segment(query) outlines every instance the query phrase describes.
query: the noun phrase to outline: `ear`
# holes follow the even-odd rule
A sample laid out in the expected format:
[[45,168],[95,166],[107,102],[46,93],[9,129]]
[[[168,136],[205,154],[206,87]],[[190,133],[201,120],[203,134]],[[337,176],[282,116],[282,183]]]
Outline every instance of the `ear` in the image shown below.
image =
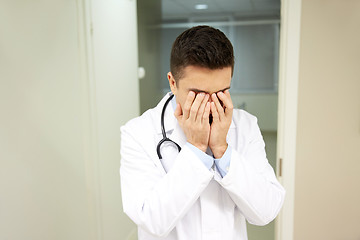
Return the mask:
[[169,83],[170,88],[173,94],[176,96],[177,91],[177,87],[176,82],[171,72],[168,72],[167,76]]

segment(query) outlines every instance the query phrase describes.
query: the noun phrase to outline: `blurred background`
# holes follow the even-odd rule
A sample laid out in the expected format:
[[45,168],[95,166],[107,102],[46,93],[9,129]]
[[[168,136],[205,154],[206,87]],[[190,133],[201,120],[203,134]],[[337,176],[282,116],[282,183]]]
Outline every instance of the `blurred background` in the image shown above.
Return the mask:
[[136,227],[122,211],[119,171],[120,163],[120,126],[155,105],[169,89],[166,77],[168,71],[171,45],[177,35],[189,27],[204,24],[221,29],[233,43],[235,52],[235,69],[231,87],[231,93],[235,106],[256,115],[265,141],[268,159],[287,191],[286,202],[277,220],[264,227],[248,226],[249,240],[360,239],[360,44],[360,0],[318,0],[224,0],[191,1],[187,0],[57,0],[49,1],[1,0],[0,5],[0,174],[0,240],[44,239],[137,240]]

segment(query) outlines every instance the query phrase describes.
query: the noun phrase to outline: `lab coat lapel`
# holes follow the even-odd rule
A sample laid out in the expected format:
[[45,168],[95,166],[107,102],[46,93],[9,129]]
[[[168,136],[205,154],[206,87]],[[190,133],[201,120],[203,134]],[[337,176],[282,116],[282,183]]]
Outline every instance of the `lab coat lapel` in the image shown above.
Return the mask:
[[[174,115],[174,110],[172,105],[172,101],[175,101],[175,99],[172,99],[167,106],[165,111],[164,120],[164,124],[167,137],[169,138],[175,142],[181,147],[186,143],[186,138],[183,131],[178,123],[178,122]],[[166,101],[170,95],[169,92],[161,101],[159,105],[158,106],[158,113],[160,117],[159,119],[161,119],[161,112]],[[157,133],[161,135],[162,134],[161,130],[161,126],[159,123],[157,126]]]
[[[174,115],[174,110],[172,106],[172,101],[174,101],[174,99],[172,99],[167,106],[165,110],[164,121],[164,125],[166,133],[171,132],[174,128],[176,121],[177,121]],[[156,111],[155,112],[156,116],[154,117],[155,121],[155,125],[156,133],[161,135],[162,134],[161,125],[161,114],[164,107],[166,101],[170,96],[170,92],[163,97],[163,98],[156,107]]]
[[235,146],[234,144],[236,139],[233,138],[236,137],[236,126],[234,122],[234,119],[232,119],[231,125],[230,125],[226,139],[228,144],[231,146]]
[[174,129],[170,137],[170,139],[171,139],[178,144],[182,148],[186,142],[186,137],[183,131],[178,122],[176,122]]
[[[186,138],[174,115],[174,109],[172,103],[176,99],[172,99],[167,106],[165,111],[164,118],[164,124],[166,135],[166,137],[177,143],[181,148],[186,142]],[[161,152],[162,158],[161,163],[167,173],[170,170],[179,151],[174,143],[167,141],[162,144],[161,148]],[[159,124],[161,118],[161,112],[164,106],[165,102],[168,99],[169,95],[168,93],[163,99],[158,106],[158,110],[159,118]],[[157,132],[159,140],[163,138],[160,123],[157,129]]]
[[[175,144],[167,141],[162,145],[164,145],[161,149],[163,160],[162,158],[161,162],[166,172],[168,172],[172,167],[176,158],[179,153],[179,152]],[[178,124],[176,124],[174,130],[170,133],[172,134],[167,134],[167,137],[171,139],[171,140],[175,142],[182,148],[186,142],[186,139],[183,132],[181,128]]]

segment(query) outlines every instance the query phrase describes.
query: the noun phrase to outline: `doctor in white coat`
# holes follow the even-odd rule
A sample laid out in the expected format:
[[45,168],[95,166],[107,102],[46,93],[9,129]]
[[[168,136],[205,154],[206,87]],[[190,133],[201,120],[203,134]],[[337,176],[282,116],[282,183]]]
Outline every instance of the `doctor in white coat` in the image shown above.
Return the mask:
[[198,26],[185,31],[175,40],[171,54],[171,72],[167,73],[171,91],[159,103],[156,107],[147,111],[141,116],[131,120],[121,128],[121,165],[120,170],[123,206],[125,213],[138,225],[138,240],[156,240],[160,239],[173,240],[247,240],[246,222],[257,225],[266,225],[274,219],[280,210],[284,200],[285,191],[278,181],[266,157],[264,142],[255,117],[245,111],[234,109],[229,91],[234,65],[233,49],[231,43],[221,31],[207,26]]

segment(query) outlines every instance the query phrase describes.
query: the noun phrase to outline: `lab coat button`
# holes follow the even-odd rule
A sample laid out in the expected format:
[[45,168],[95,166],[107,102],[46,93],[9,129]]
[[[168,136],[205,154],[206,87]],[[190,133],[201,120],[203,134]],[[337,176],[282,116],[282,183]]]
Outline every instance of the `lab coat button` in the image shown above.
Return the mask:
[[229,167],[226,167],[226,171],[228,172],[229,171]]

